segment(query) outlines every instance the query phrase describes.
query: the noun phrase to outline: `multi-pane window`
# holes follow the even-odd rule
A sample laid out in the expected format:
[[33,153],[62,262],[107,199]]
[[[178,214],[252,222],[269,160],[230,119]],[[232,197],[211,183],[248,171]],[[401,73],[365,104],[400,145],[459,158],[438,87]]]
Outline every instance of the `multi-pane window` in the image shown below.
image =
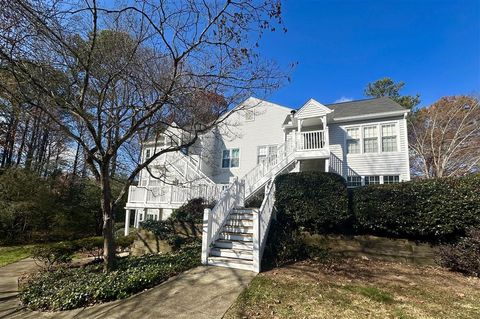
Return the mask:
[[367,126],[363,128],[364,136],[364,153],[374,153],[378,152],[378,139],[377,126]]
[[360,153],[360,129],[358,128],[347,128],[347,141],[346,139],[347,145],[347,153],[350,154],[356,154]]
[[381,125],[382,135],[382,152],[396,152],[397,150],[397,143],[396,128],[395,124],[383,124],[385,125]]
[[274,162],[276,160],[277,152],[277,145],[265,145],[263,146],[259,146],[257,149],[257,164],[266,162],[266,161],[270,162]]
[[145,159],[149,159],[151,156],[151,150],[150,149],[146,149],[145,155]]
[[239,150],[240,149],[237,148],[233,149],[229,149],[223,150],[222,155],[222,168],[232,168],[239,167]]
[[399,183],[400,182],[399,177],[400,176],[396,175],[394,176],[383,176],[383,182],[384,184],[388,184]]
[[361,176],[348,176],[347,179],[347,186],[350,187],[354,187],[361,186]]
[[365,176],[365,185],[378,184],[380,184],[380,177],[378,176]]

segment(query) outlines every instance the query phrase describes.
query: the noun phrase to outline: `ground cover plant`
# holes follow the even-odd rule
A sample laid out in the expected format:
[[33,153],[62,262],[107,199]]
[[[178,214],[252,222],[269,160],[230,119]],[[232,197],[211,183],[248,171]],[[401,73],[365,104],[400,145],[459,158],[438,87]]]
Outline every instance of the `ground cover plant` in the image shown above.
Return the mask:
[[119,259],[117,269],[109,272],[104,272],[101,264],[93,264],[75,268],[59,267],[51,271],[43,271],[26,279],[20,286],[20,299],[23,304],[31,309],[38,310],[67,310],[91,305],[97,303],[126,298],[136,293],[152,287],[179,273],[196,266],[200,263],[200,245],[189,245],[173,253],[156,255],[147,255],[139,257],[127,257]]

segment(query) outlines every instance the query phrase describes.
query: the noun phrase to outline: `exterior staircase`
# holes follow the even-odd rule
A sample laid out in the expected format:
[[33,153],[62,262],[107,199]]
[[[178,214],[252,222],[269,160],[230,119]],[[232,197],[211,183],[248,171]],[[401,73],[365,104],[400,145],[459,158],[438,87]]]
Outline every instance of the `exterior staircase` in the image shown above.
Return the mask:
[[208,263],[210,265],[249,270],[253,271],[253,231],[254,213],[256,213],[256,209],[234,208],[229,215],[225,224],[222,228],[218,238],[209,252]]

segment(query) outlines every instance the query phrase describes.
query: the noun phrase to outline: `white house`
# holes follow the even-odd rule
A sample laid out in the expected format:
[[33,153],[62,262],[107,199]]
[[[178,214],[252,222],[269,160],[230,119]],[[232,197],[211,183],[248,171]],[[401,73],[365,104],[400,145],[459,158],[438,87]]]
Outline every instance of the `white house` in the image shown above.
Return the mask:
[[[134,227],[146,219],[165,219],[177,208],[191,198],[202,197],[218,202],[213,211],[206,212],[202,262],[206,264],[243,268],[258,271],[273,208],[274,187],[273,178],[279,174],[288,172],[309,171],[334,172],[344,177],[349,187],[371,184],[394,183],[410,180],[406,116],[409,111],[387,97],[324,105],[310,98],[297,112],[293,109],[251,97],[237,106],[227,119],[212,131],[202,136],[195,145],[181,152],[165,154],[154,161],[147,170],[141,172],[138,185],[130,188],[126,211],[126,232],[128,232],[130,216],[134,215]],[[181,138],[182,132],[165,132],[164,140],[144,144],[142,149],[143,159],[147,158],[158,149]],[[264,191],[264,200],[261,208],[243,209],[244,201]]]

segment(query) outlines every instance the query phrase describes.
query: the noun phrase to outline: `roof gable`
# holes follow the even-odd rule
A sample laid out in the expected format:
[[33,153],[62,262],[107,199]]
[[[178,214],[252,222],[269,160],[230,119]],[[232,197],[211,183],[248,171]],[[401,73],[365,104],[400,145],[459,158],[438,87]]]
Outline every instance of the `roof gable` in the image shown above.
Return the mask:
[[310,99],[302,106],[296,114],[295,116],[298,118],[307,118],[324,116],[332,112],[332,109],[330,109],[325,106],[319,102],[313,99]]

